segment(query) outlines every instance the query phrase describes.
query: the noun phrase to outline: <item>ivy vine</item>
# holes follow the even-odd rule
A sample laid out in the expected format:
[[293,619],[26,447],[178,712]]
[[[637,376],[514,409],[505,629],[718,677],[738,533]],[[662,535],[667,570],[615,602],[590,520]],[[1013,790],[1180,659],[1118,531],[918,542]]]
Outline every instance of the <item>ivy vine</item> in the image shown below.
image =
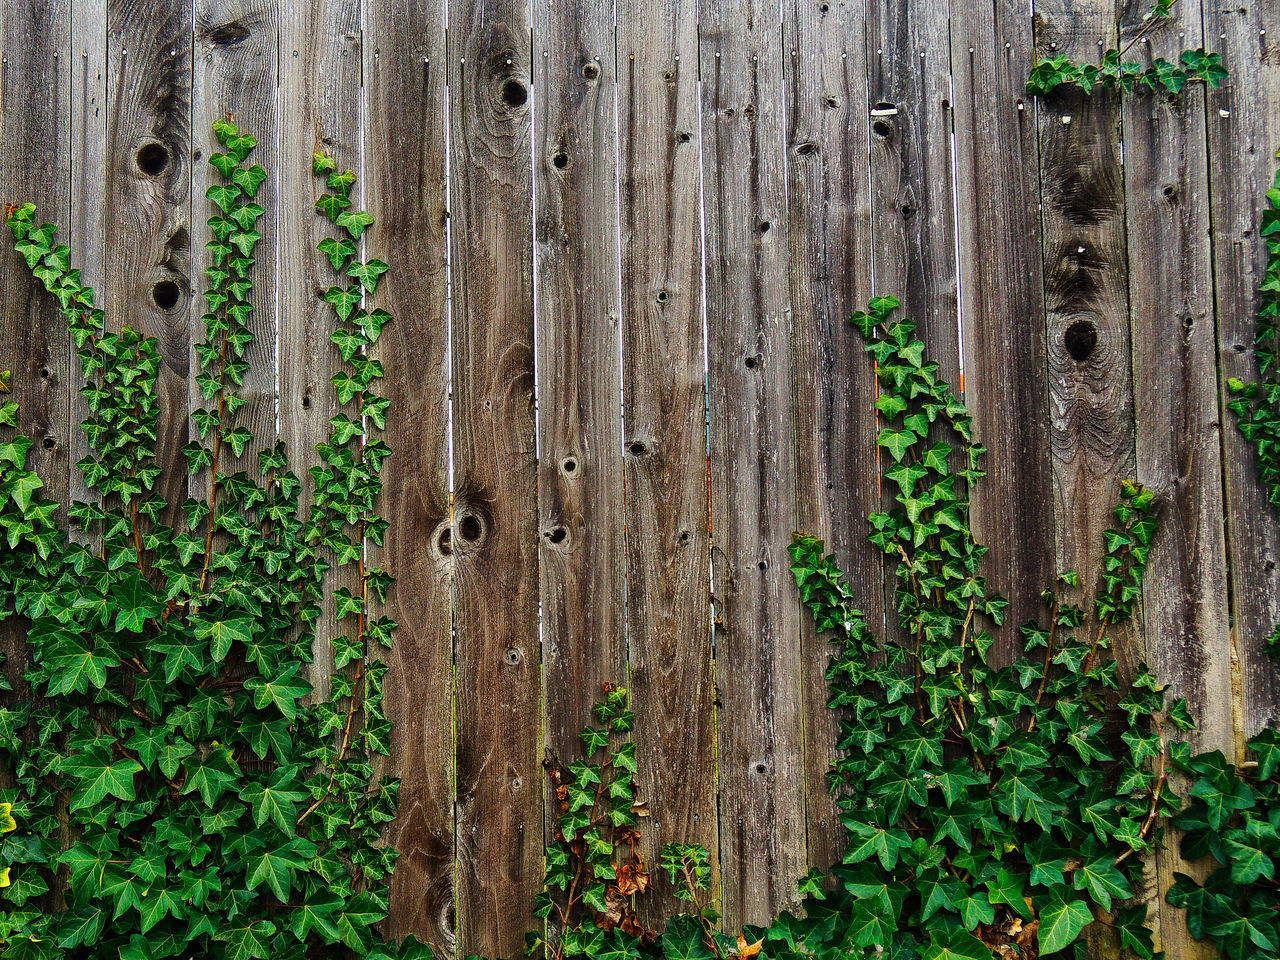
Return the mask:
[[[142,960],[194,955],[222,960],[332,956],[335,949],[366,957],[425,958],[430,950],[411,939],[398,948],[379,939],[374,926],[387,912],[386,878],[396,857],[381,835],[395,811],[397,781],[374,775],[375,756],[388,752],[377,647],[389,646],[395,624],[375,612],[392,578],[365,562],[364,545],[380,542],[387,523],[374,513],[387,446],[377,437],[389,402],[375,391],[381,365],[366,352],[390,316],[363,306],[387,264],[359,256],[359,241],[373,220],[350,205],[354,175],[317,154],[313,168],[329,187],[316,204],[337,230],[321,244],[339,279],[323,297],[334,308],[333,340],[342,364],[331,380],[342,411],[333,416],[307,496],[279,441],[261,444],[256,471],[226,468],[256,442],[240,418],[252,334],[254,255],[263,208],[255,199],[268,174],[249,159],[257,141],[224,119],[212,127],[222,149],[208,159],[220,178],[205,194],[217,211],[209,221],[205,340],[195,347],[203,406],[190,414],[196,438],[184,448],[197,496],[184,501],[176,527],[164,524],[166,503],[155,492],[159,356],[156,341],[129,328],[111,331],[51,224],[38,225],[32,205],[6,207],[6,219],[28,268],[60,304],[76,348],[89,417],[81,424],[91,452],[77,464],[93,497],[66,510],[78,533],[72,539],[55,523],[59,505],[39,496],[41,481],[25,464],[31,440],[11,432],[0,443],[0,524],[8,549],[0,558],[0,619],[22,618],[31,662],[22,676],[33,696],[0,709],[0,753],[16,782],[3,793],[5,909],[0,916],[0,955],[7,958],[102,957]],[[356,587],[333,590],[336,623],[329,697],[317,697],[301,668],[311,661],[329,571],[354,567]],[[13,428],[18,410],[10,399],[0,405],[0,423]]]

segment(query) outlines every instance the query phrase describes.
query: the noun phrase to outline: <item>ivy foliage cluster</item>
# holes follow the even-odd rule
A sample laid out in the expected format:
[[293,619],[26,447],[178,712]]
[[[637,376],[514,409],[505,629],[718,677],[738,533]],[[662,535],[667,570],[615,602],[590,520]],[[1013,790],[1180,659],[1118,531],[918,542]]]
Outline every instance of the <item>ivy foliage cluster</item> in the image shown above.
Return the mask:
[[[203,406],[191,414],[195,439],[185,447],[194,495],[172,511],[157,493],[157,342],[129,328],[112,329],[49,224],[38,225],[32,205],[5,209],[18,251],[64,312],[82,370],[89,454],[77,464],[92,498],[69,507],[76,536],[68,537],[25,459],[32,442],[9,429],[0,441],[0,619],[21,618],[31,660],[23,677],[32,695],[0,708],[0,752],[15,781],[3,794],[3,809],[13,813],[0,855],[8,879],[0,922],[0,956],[7,958],[117,957],[130,960],[196,956],[221,960],[338,956],[425,958],[428,949],[412,940],[396,950],[373,932],[387,909],[386,879],[396,856],[381,837],[394,812],[398,782],[375,775],[376,755],[388,752],[377,647],[389,645],[395,624],[374,613],[391,577],[364,562],[364,543],[379,543],[386,523],[374,513],[387,446],[376,437],[388,402],[375,392],[380,366],[364,352],[390,317],[362,306],[387,264],[359,258],[359,242],[371,219],[350,205],[354,176],[318,155],[313,168],[329,187],[317,207],[337,228],[321,245],[340,278],[325,296],[334,311],[333,341],[343,361],[332,382],[343,411],[334,416],[307,494],[278,441],[260,444],[256,471],[235,465],[256,439],[240,419],[253,332],[253,269],[264,169],[248,160],[256,141],[226,120],[213,125],[221,149],[208,159],[221,178],[206,194],[216,211],[209,222],[205,339],[196,349]],[[312,658],[329,570],[352,567],[351,587],[331,591],[337,609],[329,696],[317,696],[301,670]],[[4,402],[0,422],[15,425],[17,406]]]
[[1058,88],[1074,88],[1088,96],[1097,88],[1132,93],[1138,91],[1159,91],[1171,94],[1180,94],[1188,83],[1201,82],[1215,88],[1228,76],[1218,54],[1206,52],[1203,48],[1184,50],[1176,64],[1157,56],[1148,67],[1124,58],[1125,54],[1154,28],[1170,19],[1174,0],[1155,0],[1138,32],[1122,49],[1113,48],[1106,50],[1100,64],[1080,64],[1062,55],[1037,60],[1029,74],[1026,89],[1030,95],[1043,96]]

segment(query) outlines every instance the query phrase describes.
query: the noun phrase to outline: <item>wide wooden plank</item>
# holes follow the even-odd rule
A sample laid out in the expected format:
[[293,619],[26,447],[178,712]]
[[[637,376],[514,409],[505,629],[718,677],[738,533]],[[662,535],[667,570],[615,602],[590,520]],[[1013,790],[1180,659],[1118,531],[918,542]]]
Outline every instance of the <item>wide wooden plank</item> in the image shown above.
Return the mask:
[[794,424],[790,407],[792,383],[781,28],[776,7],[753,0],[728,0],[704,8],[700,24],[702,125],[711,477],[712,584],[716,614],[714,635],[719,712],[717,756],[723,924],[732,931],[744,923],[765,924],[796,898],[796,884],[806,869],[800,653],[797,643],[800,609],[786,549],[795,526]]
[[[1275,146],[1280,139],[1280,61],[1275,45],[1280,39],[1280,6],[1256,2],[1237,5],[1204,5],[1206,47],[1221,54],[1230,76],[1211,96],[1208,113],[1210,187],[1215,286],[1217,293],[1218,358],[1221,384],[1233,377],[1252,383],[1259,378],[1253,348],[1258,297],[1267,258],[1266,243],[1257,235],[1266,192],[1274,183],[1276,169]],[[1277,515],[1257,477],[1255,454],[1236,429],[1234,415],[1224,410],[1230,397],[1223,395],[1224,465],[1234,651],[1240,668],[1235,679],[1241,702],[1237,705],[1236,744],[1280,716],[1280,667],[1264,652],[1262,642],[1280,619],[1280,593],[1276,568],[1280,558],[1280,530]]]
[[[698,41],[693,0],[624,0],[618,4],[619,131],[627,557],[630,673],[636,715],[637,785],[653,816],[643,823],[645,858],[655,868],[662,842],[700,843],[712,853],[713,890],[718,893],[719,856],[714,789],[715,716],[709,602],[709,528],[699,192]],[[652,926],[680,907],[662,882],[640,912]]]
[[[442,4],[433,0],[364,6],[364,198],[376,222],[366,248],[393,266],[369,301],[394,315],[374,349],[385,369],[384,393],[391,401],[384,440],[393,451],[384,469],[383,513],[390,522],[382,551],[370,546],[370,562],[393,572],[397,580],[388,593],[386,614],[401,625],[388,661],[386,716],[394,724],[389,772],[400,777],[399,814],[388,837],[401,854],[392,881],[389,932],[397,937],[412,933],[434,944],[439,956],[455,952],[454,825],[453,646],[450,596],[453,548],[459,540],[449,527],[446,219],[445,166],[445,52]],[[500,921],[506,933],[519,934],[528,920],[504,913]],[[494,753],[499,759],[509,756],[505,741]],[[412,190],[414,202],[405,203],[406,187]],[[534,819],[526,832],[539,833]],[[530,771],[530,793],[538,771]],[[467,953],[484,948],[471,943]]]
[[528,0],[505,0],[495,4],[466,0],[448,5],[449,77],[454,498],[452,539],[457,662],[457,860],[459,951],[506,957],[518,952],[541,883],[543,818],[539,700],[537,472],[535,458],[530,105],[531,44]]
[[[275,172],[277,156],[276,83],[278,72],[278,17],[276,0],[195,0],[194,15],[191,141],[197,157],[191,169],[191,224],[193,275],[200,293],[207,287],[205,245],[212,237],[206,221],[218,210],[204,197],[208,187],[223,182],[220,174],[206,162],[210,155],[222,149],[211,128],[215,119],[229,116],[242,132],[253,136],[259,141],[248,161]],[[254,227],[262,236],[253,249],[255,263],[248,276],[254,286],[250,299],[254,309],[248,325],[254,336],[243,357],[251,365],[235,392],[246,401],[227,423],[246,426],[255,437],[238,458],[226,445],[219,451],[218,472],[229,473],[245,470],[256,477],[258,452],[274,444],[276,433],[276,271],[279,204],[269,203]],[[191,301],[190,336],[194,345],[208,338],[202,318],[209,307],[198,294]],[[208,497],[209,471],[193,479],[193,496]],[[192,410],[206,404],[192,376],[189,402]]]
[[192,5],[171,0],[107,0],[108,125],[105,156],[108,164],[106,261],[112,265],[107,275],[105,306],[108,326],[117,328],[126,322],[146,335],[157,337],[162,362],[156,390],[160,401],[156,457],[163,470],[154,490],[170,504],[161,518],[172,525],[181,522],[180,506],[187,494],[187,466],[180,451],[188,438],[188,375],[190,368],[189,309],[203,276],[193,278],[190,188],[194,163],[192,156]]
[[[540,29],[534,52],[535,123],[534,138],[537,388],[539,411],[539,513],[545,742],[548,752],[562,764],[575,760],[583,750],[577,731],[593,721],[590,706],[601,697],[603,682],[626,683],[625,576],[620,358],[620,296],[618,271],[616,77],[612,7],[589,1],[536,0],[533,19]],[[559,806],[546,783],[546,837],[554,837]]]
[[[60,227],[57,242],[68,242],[70,203],[72,49],[70,3],[60,0],[25,0],[7,7],[0,21],[0,179],[5,203],[36,203],[38,223],[51,222]],[[12,393],[4,398],[19,403],[16,430],[34,442],[25,462],[43,481],[42,497],[65,502],[69,489],[71,431],[69,398],[73,383],[78,384],[66,324],[56,302],[32,276],[23,258],[14,251],[8,230],[0,248],[0,371],[9,371]],[[24,695],[23,670],[28,663],[24,626],[15,618],[0,625],[0,651],[5,657],[4,669],[16,692],[5,695],[7,703]]]
[[[1231,652],[1223,514],[1221,431],[1223,427],[1214,372],[1217,348],[1210,254],[1204,89],[1193,86],[1176,99],[1148,96],[1128,100],[1124,110],[1125,174],[1137,472],[1139,477],[1160,499],[1159,530],[1153,543],[1142,596],[1147,658],[1157,676],[1169,684],[1171,695],[1186,697],[1200,728],[1189,735],[1194,749],[1233,749]],[[1159,55],[1175,61],[1182,49],[1202,46],[1200,4],[1175,5],[1175,21],[1154,30],[1130,52],[1140,63]],[[1214,951],[1192,940],[1178,911],[1161,906],[1157,948],[1177,957],[1210,957]],[[1171,844],[1156,857],[1156,896],[1161,898],[1175,871],[1193,872]],[[1122,22],[1122,40],[1142,27],[1136,11]]]
[[[865,515],[878,496],[874,371],[857,334],[845,321],[871,298],[870,190],[866,174],[868,139],[865,0],[842,0],[824,5],[788,0],[784,7],[784,60],[787,102],[788,228],[791,297],[792,418],[794,423],[796,523],[799,531],[823,537],[836,555],[868,617],[877,628],[884,622],[884,570],[882,554],[866,541]],[[825,706],[828,694],[825,672],[831,649],[807,616],[801,619],[800,645],[803,664],[803,721],[806,837],[809,864],[825,869],[842,855],[846,836],[824,776],[837,755],[838,733],[835,714]]]
[[[1100,90],[1087,97],[1075,88],[1060,88],[1039,104],[1042,193],[1042,235],[1055,526],[1058,532],[1056,561],[1060,571],[1074,570],[1081,578],[1080,600],[1090,623],[1105,547],[1102,531],[1114,525],[1120,481],[1133,478],[1135,469],[1124,183],[1119,144],[1120,94]],[[1065,55],[1078,62],[1099,63],[1103,50],[1116,47],[1118,12],[1115,0],[1042,0],[1036,4],[1036,43],[1040,57]],[[1143,657],[1140,632],[1131,621],[1115,639],[1115,652],[1128,667]]]
[[[1037,132],[1034,109],[1024,91],[1032,54],[1032,22],[1028,6],[1018,0],[995,0],[993,4],[969,7],[951,19],[951,56],[954,90],[958,242],[963,325],[964,397],[972,414],[975,441],[986,446],[986,477],[972,495],[972,519],[976,538],[989,547],[983,567],[990,586],[1010,599],[1005,621],[1015,626],[1040,613],[1039,592],[1051,584],[1055,571],[1055,534],[1052,511],[1045,509],[1052,496],[1042,275],[1039,239]],[[1018,648],[1015,628],[999,635],[991,657],[997,662],[1013,658]]]

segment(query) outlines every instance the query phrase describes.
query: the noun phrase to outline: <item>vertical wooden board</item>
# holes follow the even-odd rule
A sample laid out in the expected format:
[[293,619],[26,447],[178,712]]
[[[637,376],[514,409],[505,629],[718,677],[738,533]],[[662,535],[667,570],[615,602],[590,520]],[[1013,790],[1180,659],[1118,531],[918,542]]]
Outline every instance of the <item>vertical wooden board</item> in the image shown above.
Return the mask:
[[[435,945],[438,956],[456,953],[453,694],[452,551],[459,538],[449,527],[446,209],[445,176],[446,127],[444,6],[435,0],[365,6],[364,12],[365,107],[364,160],[366,206],[375,219],[366,252],[393,265],[370,301],[393,315],[374,350],[385,368],[384,393],[391,400],[384,439],[393,451],[384,468],[383,514],[390,520],[382,551],[370,547],[370,562],[391,571],[397,579],[389,591],[386,614],[400,624],[389,659],[386,706],[393,729],[389,772],[401,778],[398,816],[388,837],[401,854],[392,881],[388,933],[398,937],[412,933]],[[505,829],[502,811],[488,807],[476,811],[487,819],[481,856],[499,861],[510,838],[487,831]],[[509,743],[486,729],[470,749],[493,748],[492,764],[510,759],[528,763],[528,752],[509,752]],[[527,899],[495,918],[507,938],[521,934],[529,918]],[[474,935],[480,921],[472,912],[465,951],[484,951],[496,944]],[[536,726],[535,715],[524,711],[511,719],[527,733]],[[537,770],[521,768],[520,774],[536,796]],[[530,813],[526,833],[536,847],[538,818]],[[490,616],[501,624],[505,613],[496,597]],[[511,577],[534,576],[528,569],[511,571]],[[496,696],[491,685],[477,690],[478,695]],[[474,902],[483,916],[491,901]],[[510,938],[499,945],[512,956]]]
[[[788,228],[791,300],[792,417],[794,422],[796,523],[799,531],[822,537],[848,575],[853,590],[875,630],[884,622],[884,569],[881,554],[866,541],[865,505],[876,501],[878,481],[874,371],[857,334],[845,321],[871,298],[870,194],[866,171],[867,140],[864,0],[787,0],[783,13],[786,121]],[[834,713],[825,707],[828,695],[825,673],[830,654],[827,636],[817,634],[807,612],[801,619],[805,808],[808,863],[824,870],[841,857],[846,836],[824,775],[837,755],[838,728]]]
[[[1208,4],[1204,9],[1207,48],[1220,53],[1230,76],[1212,95],[1208,113],[1210,190],[1220,378],[1224,388],[1228,377],[1256,383],[1258,371],[1253,349],[1260,286],[1267,261],[1266,243],[1257,235],[1266,192],[1275,181],[1280,124],[1280,6],[1256,2],[1236,5]],[[1235,678],[1241,699],[1236,720],[1237,742],[1280,718],[1280,667],[1265,654],[1262,642],[1280,619],[1280,592],[1275,568],[1280,559],[1280,530],[1277,514],[1257,476],[1255,451],[1236,429],[1236,417],[1225,408],[1231,397],[1223,394],[1224,468],[1232,606],[1233,646],[1240,668]]]
[[457,861],[459,951],[507,957],[522,949],[523,933],[541,885],[543,808],[541,779],[538,590],[537,480],[535,450],[531,176],[530,11],[526,0],[507,0],[494,4],[471,0],[448,5],[449,54],[454,495],[452,536],[457,669]]
[[717,756],[723,925],[733,931],[745,923],[766,924],[796,900],[796,882],[806,869],[800,648],[797,643],[800,609],[786,549],[795,523],[794,423],[790,404],[792,381],[781,28],[776,7],[750,0],[728,0],[706,6],[700,21],[700,51],[711,481],[712,581],[715,609],[716,684],[718,693]]
[[[1142,96],[1127,100],[1124,109],[1125,173],[1137,472],[1160,501],[1159,528],[1152,546],[1142,594],[1147,657],[1157,677],[1169,684],[1171,696],[1185,696],[1200,728],[1189,735],[1193,750],[1233,748],[1231,666],[1221,462],[1221,421],[1215,372],[1216,348],[1210,251],[1204,89],[1190,86],[1180,97]],[[1214,951],[1190,938],[1182,914],[1162,902],[1174,871],[1196,872],[1179,856],[1175,838],[1156,856],[1159,948],[1176,957],[1210,957]],[[1175,21],[1152,32],[1130,52],[1140,63],[1159,56],[1175,61],[1182,49],[1201,46],[1200,4],[1175,6]],[[1122,22],[1122,40],[1141,27],[1137,9]]]
[[[623,311],[623,375],[628,597],[628,645],[641,797],[648,801],[652,817],[641,822],[646,860],[655,868],[662,842],[701,843],[712,853],[713,888],[718,894],[719,858],[714,786],[715,718],[709,602],[709,532],[699,185],[698,46],[696,5],[690,0],[622,0],[618,5],[620,231]],[[662,883],[641,910],[643,920],[653,927],[681,907]]]
[[1009,599],[1005,620],[1011,627],[998,636],[992,656],[996,662],[1009,661],[1019,652],[1015,626],[1040,613],[1039,592],[1053,583],[1055,552],[1052,497],[1043,289],[1039,237],[1037,135],[1034,104],[1024,91],[1032,54],[1032,23],[1027,5],[1019,0],[996,0],[992,4],[973,5],[952,19],[951,43],[954,92],[957,183],[957,230],[962,301],[965,399],[972,414],[975,441],[986,446],[985,477],[972,495],[972,519],[976,538],[989,547],[983,570],[991,587]]
[[954,209],[949,24],[950,4],[936,0],[874,0],[869,8],[867,49],[870,174],[876,296],[895,296],[902,304],[902,314],[915,320],[928,357],[940,364],[939,376],[961,391]]
[[[273,174],[276,170],[276,81],[278,73],[278,17],[276,0],[195,0],[194,6],[191,193],[192,281],[196,288],[191,302],[189,334],[194,345],[207,339],[203,317],[209,307],[201,295],[208,285],[203,270],[209,264],[204,245],[212,238],[206,221],[218,210],[205,197],[207,188],[224,181],[207,159],[222,149],[211,128],[215,120],[229,115],[242,133],[255,137],[258,143],[245,164],[258,164]],[[276,432],[276,253],[278,203],[270,202],[269,185],[264,183],[265,211],[254,228],[262,235],[253,250],[254,264],[249,275],[254,287],[249,299],[254,308],[248,326],[254,337],[243,356],[250,366],[236,392],[247,402],[228,419],[228,425],[245,425],[255,437],[238,458],[224,445],[216,468],[221,474],[247,470],[250,476],[257,476],[257,454],[274,443]],[[189,400],[191,410],[207,405],[195,382],[194,355]],[[208,496],[209,471],[203,472],[193,483],[195,496]]]
[[[107,235],[106,204],[108,165],[105,154],[108,118],[106,88],[107,55],[106,0],[76,0],[71,9],[71,46],[69,68],[71,124],[70,157],[70,214],[65,241],[71,246],[73,263],[80,268],[82,281],[94,290],[97,305],[105,305],[107,268],[104,257]],[[89,442],[80,426],[89,414],[87,403],[76,388],[81,366],[70,344],[68,395],[69,417],[67,445],[70,468],[69,499],[85,502],[92,496],[79,469],[73,465],[91,452]]]
[[[106,220],[110,225],[104,259],[110,264],[103,303],[109,328],[118,329],[126,323],[157,340],[162,361],[156,389],[160,404],[156,452],[162,472],[153,490],[170,504],[161,519],[172,525],[181,521],[180,507],[187,494],[187,464],[180,451],[188,438],[188,375],[191,369],[188,313],[202,277],[192,277],[190,198],[192,171],[192,4],[173,0],[107,0],[108,123],[105,155],[108,166]],[[146,146],[146,170],[138,164],[138,151]]]
[[[1038,102],[1042,188],[1042,243],[1055,526],[1058,532],[1056,563],[1059,571],[1074,570],[1081,579],[1080,601],[1090,625],[1105,547],[1102,532],[1116,523],[1113,511],[1121,481],[1135,477],[1127,250],[1125,228],[1124,176],[1120,154],[1120,95],[1100,89],[1087,97],[1074,88],[1060,88]],[[1035,7],[1037,49],[1040,57],[1064,55],[1079,63],[1099,63],[1104,50],[1117,47],[1118,8],[1115,0],[1038,0]],[[1141,634],[1131,622],[1115,638],[1114,652],[1127,668],[1143,657]]]
[[[68,217],[70,213],[70,149],[71,10],[66,0],[26,0],[7,6],[0,21],[0,187],[4,203],[35,203],[38,223],[51,222],[60,228],[55,242],[68,243]],[[34,442],[25,462],[45,483],[39,496],[65,502],[68,493],[70,436],[69,395],[72,383],[70,343],[65,321],[54,298],[32,276],[23,258],[15,252],[8,228],[0,242],[0,371],[10,371],[12,393],[4,398],[19,403],[16,430]],[[28,663],[24,627],[17,619],[0,624],[0,651],[5,657],[4,669],[16,692],[5,694],[6,703],[25,694],[21,674]]]
[[[533,20],[540,28],[534,52],[535,125],[534,138],[537,383],[540,414],[539,473],[544,725],[547,750],[563,764],[582,754],[578,731],[593,721],[590,706],[602,696],[602,683],[626,683],[625,590],[620,364],[617,205],[617,81],[611,4],[536,1]],[[559,808],[547,785],[546,836],[553,837]]]

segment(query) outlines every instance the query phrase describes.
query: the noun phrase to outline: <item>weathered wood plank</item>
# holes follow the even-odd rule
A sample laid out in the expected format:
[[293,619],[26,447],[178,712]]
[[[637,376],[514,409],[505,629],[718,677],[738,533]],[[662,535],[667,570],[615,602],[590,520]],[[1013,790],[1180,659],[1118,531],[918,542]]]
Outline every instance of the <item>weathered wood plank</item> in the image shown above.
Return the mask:
[[109,327],[117,329],[126,322],[146,335],[157,337],[162,362],[156,390],[160,401],[156,458],[163,471],[154,489],[170,505],[161,517],[171,525],[181,521],[180,506],[187,494],[187,465],[180,451],[188,438],[188,374],[191,368],[189,326],[193,290],[204,278],[192,276],[190,191],[192,178],[192,5],[171,0],[107,0],[108,123],[105,155],[108,162],[106,263],[110,263],[103,304]]
[[[713,888],[717,893],[719,864],[714,783],[715,720],[709,604],[709,527],[699,198],[698,45],[695,4],[689,0],[627,0],[618,4],[619,131],[627,556],[630,664],[641,796],[649,802],[653,820],[644,822],[644,856],[655,868],[663,841],[698,842],[712,852]],[[654,926],[679,905],[662,883],[648,900],[641,915]]]
[[[1039,592],[1052,583],[1056,540],[1052,512],[1045,508],[1052,496],[1042,274],[1039,246],[1038,169],[1035,112],[1024,90],[1032,53],[1032,24],[1026,4],[1015,0],[998,0],[952,17],[951,44],[954,94],[957,182],[957,227],[962,299],[965,399],[972,413],[975,440],[989,450],[983,462],[988,474],[973,494],[972,515],[976,538],[990,548],[983,561],[989,584],[1010,600],[1005,621],[1015,626],[1040,613]],[[1017,652],[1016,628],[997,637],[994,661],[1010,660]]]
[[800,610],[786,548],[795,525],[794,427],[790,407],[792,367],[791,355],[781,30],[776,7],[750,0],[725,0],[702,10],[699,45],[701,84],[711,478],[712,581],[715,609],[716,682],[722,722],[717,724],[722,910],[725,929],[736,930],[744,923],[766,924],[797,897],[795,883],[806,868],[801,700],[802,675],[798,635]]
[[[784,64],[786,69],[788,194],[793,390],[790,412],[795,424],[796,522],[800,531],[823,537],[838,559],[872,625],[884,623],[882,555],[866,541],[865,505],[877,500],[875,381],[872,366],[847,318],[871,297],[870,191],[865,170],[868,145],[865,0],[839,0],[825,5],[789,0],[784,7]],[[838,730],[833,712],[825,707],[828,694],[825,672],[830,650],[826,635],[817,635],[808,616],[801,618],[805,806],[807,849],[810,864],[825,869],[841,856],[846,837],[824,775],[837,755]]]
[[543,817],[539,702],[537,475],[535,453],[530,107],[531,45],[528,0],[507,0],[493,5],[471,0],[448,5],[449,49],[454,461],[453,547],[457,669],[457,865],[459,951],[501,957],[517,953],[541,883]]
[[[1266,244],[1257,234],[1266,191],[1273,185],[1276,171],[1275,147],[1280,137],[1280,50],[1280,6],[1259,2],[1235,5],[1208,4],[1204,7],[1206,47],[1221,54],[1230,76],[1211,96],[1208,118],[1210,186],[1215,286],[1217,293],[1218,358],[1222,384],[1233,377],[1252,383],[1258,378],[1253,349],[1259,288],[1267,261]],[[1275,573],[1280,557],[1280,530],[1275,511],[1257,478],[1255,453],[1236,428],[1234,415],[1224,409],[1229,398],[1223,395],[1224,463],[1234,651],[1240,668],[1233,679],[1239,689],[1236,721],[1237,744],[1267,724],[1280,721],[1280,667],[1263,652],[1262,641],[1280,620],[1280,580]]]
[[[207,287],[205,244],[212,237],[206,222],[216,210],[205,197],[207,188],[223,180],[206,161],[211,154],[222,149],[211,128],[214,120],[229,115],[242,132],[256,137],[258,144],[247,162],[275,172],[277,168],[276,84],[278,72],[278,16],[276,0],[196,0],[194,7],[192,110],[191,226],[193,281],[201,292]],[[218,471],[226,474],[244,470],[256,477],[258,452],[274,444],[276,433],[276,259],[278,204],[268,203],[255,228],[262,236],[253,250],[254,264],[248,277],[255,285],[250,299],[254,307],[248,326],[254,337],[243,355],[250,366],[236,393],[246,401],[228,422],[248,427],[255,437],[238,458],[226,445],[220,452]],[[189,329],[193,345],[207,339],[202,317],[208,308],[201,295],[192,297]],[[193,479],[194,496],[208,496],[208,471]],[[189,403],[192,410],[206,404],[192,376]]]
[[[80,267],[82,280],[95,291],[96,304],[103,306],[107,292],[105,254],[107,232],[106,203],[108,162],[105,155],[108,116],[106,86],[107,59],[106,0],[79,0],[72,5],[71,44],[69,67],[71,124],[70,161],[71,186],[70,213],[65,240],[72,249],[73,262]],[[67,385],[70,412],[67,442],[70,468],[69,499],[88,502],[92,495],[75,463],[90,453],[90,446],[80,424],[89,414],[88,405],[76,387],[80,364],[72,344],[69,362],[70,378]]]
[[[1124,178],[1119,151],[1120,95],[1100,90],[1089,96],[1060,88],[1038,104],[1043,205],[1042,234],[1055,525],[1058,532],[1057,570],[1075,570],[1081,577],[1080,601],[1090,622],[1104,548],[1102,531],[1112,526],[1120,481],[1135,476],[1127,250],[1125,228]],[[1099,63],[1103,49],[1116,47],[1118,12],[1115,0],[1039,0],[1035,7],[1037,49],[1042,57],[1065,55],[1078,62]],[[1127,667],[1143,657],[1140,629],[1131,622],[1116,639],[1113,651]]]
[[[383,514],[390,520],[383,550],[370,549],[371,562],[395,573],[385,613],[400,624],[386,682],[388,718],[393,724],[390,772],[400,777],[399,814],[388,837],[401,853],[392,882],[388,932],[398,937],[413,932],[447,957],[455,951],[453,661],[450,549],[459,541],[449,528],[446,216],[445,169],[445,52],[442,4],[431,0],[408,3],[366,5],[364,12],[365,107],[364,156],[366,206],[376,220],[367,251],[393,265],[371,301],[394,315],[375,348],[386,373],[384,392],[391,402],[384,439],[393,451],[384,470]],[[514,913],[523,903],[496,919],[508,936],[521,934],[527,919]],[[505,741],[493,747],[497,758],[515,757]],[[529,770],[527,782],[534,793],[537,770]],[[471,942],[466,952],[484,949],[484,944]],[[405,189],[411,189],[414,202],[405,202]],[[535,818],[526,832],[537,834]]]
[[[27,0],[7,7],[0,19],[0,197],[5,203],[35,203],[38,223],[51,222],[59,227],[57,242],[69,242],[72,111],[70,101],[72,72],[70,4],[64,0]],[[0,260],[0,371],[10,371],[12,393],[4,398],[19,403],[16,430],[34,442],[25,462],[45,483],[40,496],[66,503],[69,487],[71,433],[69,395],[77,378],[72,374],[70,340],[58,304],[31,275],[6,228]],[[24,624],[15,618],[0,625],[0,651],[5,657],[4,669],[16,693],[5,694],[7,703],[27,689],[20,677],[28,662]]]
[[[1137,475],[1161,499],[1160,526],[1152,548],[1142,596],[1148,662],[1174,696],[1185,696],[1200,726],[1191,736],[1193,748],[1230,750],[1233,744],[1231,662],[1221,463],[1222,424],[1215,376],[1216,344],[1210,250],[1204,89],[1188,88],[1178,99],[1149,95],[1128,100],[1123,109]],[[1140,62],[1158,55],[1175,61],[1182,49],[1202,45],[1200,4],[1175,5],[1175,21],[1153,31],[1129,53]],[[1214,951],[1190,938],[1181,914],[1161,903],[1158,947],[1179,958],[1210,957]],[[1157,896],[1162,899],[1175,871],[1192,872],[1173,844],[1156,856]],[[1122,21],[1122,41],[1142,26],[1136,9]]]
[[[617,87],[612,8],[591,1],[536,0],[533,14],[540,31],[534,53],[535,123],[534,137],[537,388],[540,415],[539,476],[544,728],[547,750],[563,764],[575,760],[583,748],[577,732],[592,721],[591,706],[601,695],[603,682],[626,683],[625,576],[620,358],[620,301],[618,266],[616,102]],[[554,837],[559,807],[547,784],[545,836]]]

